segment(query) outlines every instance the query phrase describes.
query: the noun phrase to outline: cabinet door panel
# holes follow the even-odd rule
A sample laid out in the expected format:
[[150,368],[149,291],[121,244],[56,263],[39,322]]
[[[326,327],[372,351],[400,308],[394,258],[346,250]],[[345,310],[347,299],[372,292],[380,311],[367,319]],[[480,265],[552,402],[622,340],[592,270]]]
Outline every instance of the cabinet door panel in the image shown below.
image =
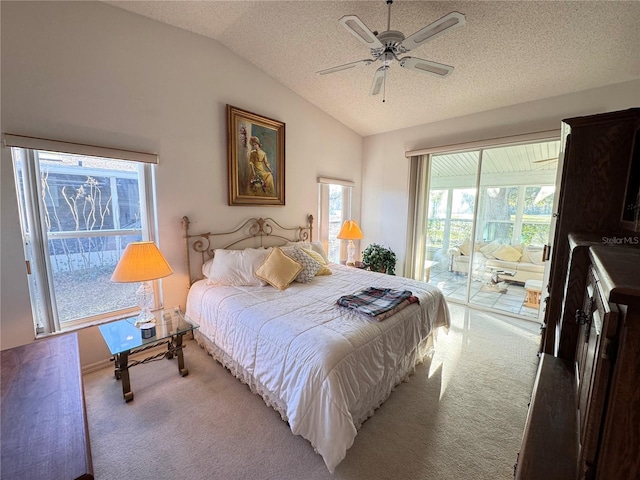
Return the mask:
[[581,424],[580,431],[580,441],[581,445],[580,462],[584,478],[590,478],[595,468],[603,423],[603,411],[611,374],[613,360],[609,352],[612,340],[616,333],[617,323],[617,309],[603,300],[596,273],[591,272],[589,285],[593,294],[591,302],[593,311],[588,341],[589,347],[586,355],[584,380],[580,387],[579,411]]

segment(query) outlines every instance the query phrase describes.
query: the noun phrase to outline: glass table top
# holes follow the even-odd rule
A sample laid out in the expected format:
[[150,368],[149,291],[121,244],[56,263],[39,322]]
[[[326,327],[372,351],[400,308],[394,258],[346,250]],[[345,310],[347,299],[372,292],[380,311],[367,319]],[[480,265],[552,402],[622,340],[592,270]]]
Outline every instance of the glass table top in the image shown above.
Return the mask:
[[136,316],[100,325],[99,329],[112,355],[119,354],[123,352],[128,351],[163,340],[180,333],[185,333],[198,328],[198,325],[189,318],[177,308],[173,308],[157,310],[152,312],[156,318],[155,327],[155,335],[148,338],[143,338],[142,328],[135,326]]

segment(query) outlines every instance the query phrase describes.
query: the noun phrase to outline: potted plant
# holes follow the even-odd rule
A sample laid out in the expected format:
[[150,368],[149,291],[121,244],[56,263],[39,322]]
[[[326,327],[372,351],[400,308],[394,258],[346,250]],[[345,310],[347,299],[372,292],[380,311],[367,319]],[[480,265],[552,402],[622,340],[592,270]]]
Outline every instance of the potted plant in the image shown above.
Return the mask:
[[369,268],[369,270],[382,273],[386,273],[390,275],[395,275],[396,255],[392,250],[375,243],[368,246],[362,253],[362,261],[365,266]]

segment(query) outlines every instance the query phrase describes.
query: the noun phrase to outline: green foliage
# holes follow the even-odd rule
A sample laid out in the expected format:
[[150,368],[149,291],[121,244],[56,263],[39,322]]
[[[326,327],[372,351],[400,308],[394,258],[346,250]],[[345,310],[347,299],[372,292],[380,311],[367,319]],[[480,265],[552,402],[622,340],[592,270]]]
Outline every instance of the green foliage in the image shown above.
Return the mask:
[[527,245],[531,244],[536,245],[542,245],[548,242],[550,231],[550,224],[534,223],[522,223],[521,243]]
[[391,275],[395,275],[396,257],[395,253],[390,249],[384,247],[374,243],[368,246],[362,253],[363,263],[372,271],[384,273]]

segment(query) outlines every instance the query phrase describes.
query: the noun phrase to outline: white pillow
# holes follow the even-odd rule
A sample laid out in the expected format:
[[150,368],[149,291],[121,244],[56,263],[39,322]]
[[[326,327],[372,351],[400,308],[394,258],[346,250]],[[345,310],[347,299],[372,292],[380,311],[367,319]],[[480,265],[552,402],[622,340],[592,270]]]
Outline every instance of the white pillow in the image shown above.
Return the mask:
[[522,257],[521,262],[524,263],[532,263],[536,265],[543,265],[544,263],[542,259],[543,247],[539,246],[528,245],[524,248]]
[[301,248],[311,249],[321,255],[325,262],[325,263],[329,263],[328,256],[323,246],[322,242],[316,241],[318,242],[287,242],[286,245],[289,246],[297,246]]
[[234,250],[216,249],[211,264],[207,265],[208,261],[203,266],[203,273],[207,276],[209,284],[233,286],[260,286],[264,283],[255,276],[254,272],[265,260],[271,252],[271,248],[266,249],[260,248],[249,248],[242,250]]
[[212,258],[203,263],[202,268],[202,274],[203,274],[205,278],[210,278],[209,277],[212,273],[214,258]]

